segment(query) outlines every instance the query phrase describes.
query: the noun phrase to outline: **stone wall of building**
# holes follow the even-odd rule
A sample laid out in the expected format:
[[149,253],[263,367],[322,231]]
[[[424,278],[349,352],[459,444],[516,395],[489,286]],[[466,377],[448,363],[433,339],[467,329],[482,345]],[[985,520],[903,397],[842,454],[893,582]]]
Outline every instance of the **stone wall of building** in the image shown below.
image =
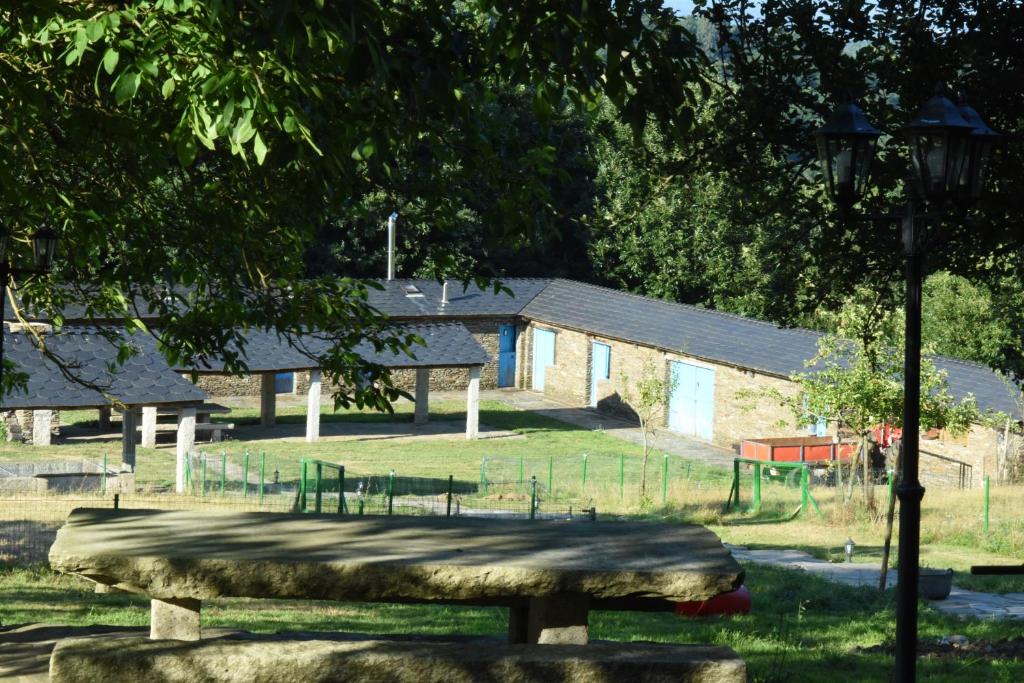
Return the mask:
[[[195,384],[208,393],[211,397],[236,396],[259,396],[261,391],[261,373],[254,373],[239,376],[229,375],[199,375],[196,379]],[[192,376],[185,372],[182,377],[192,381]]]
[[919,446],[921,452],[920,461],[920,479],[925,485],[954,486],[959,485],[961,463],[968,466],[969,485],[981,486],[985,476],[997,477],[998,457],[1001,444],[997,431],[980,425],[974,425],[968,433],[954,436],[946,432],[922,435]]
[[[806,432],[796,425],[788,409],[761,395],[767,388],[785,392],[795,392],[795,386],[787,380],[759,373],[711,363],[649,347],[607,338],[545,324],[531,324],[522,336],[524,345],[519,387],[532,387],[532,332],[534,327],[556,331],[555,362],[545,373],[545,395],[576,405],[589,405],[593,341],[611,346],[609,379],[597,381],[597,409],[610,413],[632,415],[632,411],[623,402],[624,380],[633,383],[643,376],[645,365],[651,362],[663,380],[668,380],[670,369],[669,362],[675,360],[713,369],[715,373],[713,428],[713,442],[724,447],[738,449],[742,439],[802,435]],[[667,399],[658,426],[666,427],[668,419],[668,403]]]

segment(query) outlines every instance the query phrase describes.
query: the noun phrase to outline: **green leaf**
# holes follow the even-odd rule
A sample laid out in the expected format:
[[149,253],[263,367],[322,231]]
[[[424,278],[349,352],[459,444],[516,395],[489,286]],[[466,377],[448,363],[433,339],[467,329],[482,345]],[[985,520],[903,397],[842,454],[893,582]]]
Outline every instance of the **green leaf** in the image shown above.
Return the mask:
[[115,99],[118,105],[121,105],[134,97],[139,87],[141,75],[137,72],[123,72],[115,83],[114,92]]
[[119,61],[119,54],[117,50],[111,47],[105,51],[102,64],[104,69],[108,75],[113,73]]
[[165,80],[162,86],[161,91],[162,96],[166,99],[169,99],[173,93],[175,89],[176,83],[173,78],[169,78]]
[[351,156],[354,160],[361,161],[367,160],[369,158],[374,154],[376,150],[374,141],[370,138],[368,138],[353,150]]
[[253,151],[258,164],[262,165],[267,153],[267,149],[259,133],[256,132],[253,143]]
[[92,20],[92,21],[87,22],[85,29],[85,34],[89,43],[95,42],[103,36],[104,31],[104,27],[101,21]]
[[177,141],[175,150],[180,164],[184,167],[188,167],[192,165],[197,155],[198,147],[194,138],[185,131]]

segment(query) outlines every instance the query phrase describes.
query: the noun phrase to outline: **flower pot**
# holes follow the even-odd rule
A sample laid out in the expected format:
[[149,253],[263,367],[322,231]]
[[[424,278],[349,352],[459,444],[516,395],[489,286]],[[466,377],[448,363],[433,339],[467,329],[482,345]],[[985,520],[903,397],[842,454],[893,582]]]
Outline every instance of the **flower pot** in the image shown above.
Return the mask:
[[945,600],[949,595],[952,587],[953,569],[934,569],[921,567],[919,570],[919,582],[918,591],[919,597],[929,600]]

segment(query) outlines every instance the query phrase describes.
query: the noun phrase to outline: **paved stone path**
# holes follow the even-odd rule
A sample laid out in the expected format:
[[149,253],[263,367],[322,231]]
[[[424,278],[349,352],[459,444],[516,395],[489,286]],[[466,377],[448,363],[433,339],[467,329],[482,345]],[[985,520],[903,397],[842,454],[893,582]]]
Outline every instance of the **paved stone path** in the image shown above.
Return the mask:
[[[576,407],[558,402],[537,393],[521,390],[500,389],[481,391],[481,399],[495,400],[520,409],[533,412],[589,430],[600,430],[613,437],[639,444],[643,440],[637,422],[599,412],[593,409]],[[657,450],[706,463],[713,466],[732,469],[736,452],[697,439],[671,433],[666,430],[658,430],[654,446]]]
[[[731,551],[734,557],[741,562],[749,562],[805,571],[816,574],[830,581],[848,585],[878,587],[879,571],[877,565],[862,563],[832,563],[815,558],[802,551],[782,549],[765,549],[753,550],[745,547],[725,544]],[[931,606],[939,611],[956,616],[983,619],[999,618],[1024,619],[1024,593],[996,594],[966,590],[954,586],[949,597],[942,601],[930,601]],[[897,574],[894,569],[887,573],[887,587],[895,587]]]

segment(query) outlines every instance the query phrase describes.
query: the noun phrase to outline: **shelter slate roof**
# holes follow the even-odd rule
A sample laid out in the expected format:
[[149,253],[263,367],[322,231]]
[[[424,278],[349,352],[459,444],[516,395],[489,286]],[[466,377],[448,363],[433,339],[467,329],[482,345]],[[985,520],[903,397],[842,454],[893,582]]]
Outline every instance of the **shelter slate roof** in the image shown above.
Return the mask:
[[[534,321],[567,327],[622,340],[660,348],[696,358],[786,377],[806,369],[804,363],[816,354],[820,333],[799,328],[782,328],[770,323],[723,312],[659,300],[565,279],[555,279],[527,304],[520,315]],[[959,398],[969,392],[975,395],[981,408],[1003,411],[1021,417],[1012,393],[999,375],[983,365],[942,357],[935,357],[936,366],[947,371],[950,391]]]
[[[378,280],[383,290],[369,289],[368,298],[369,303],[386,315],[399,318],[425,317],[515,316],[552,281],[551,279],[531,278],[500,279],[500,284],[509,289],[511,294],[503,292],[496,293],[491,289],[482,290],[471,283],[464,289],[462,283],[456,280],[448,280],[449,302],[442,306],[442,285],[435,280],[414,279]],[[408,291],[408,287],[414,287],[416,291]]]
[[[100,335],[95,328],[77,328],[67,327],[57,334],[48,334],[44,337],[48,349],[66,362],[70,374],[94,385],[127,405],[157,405],[204,401],[208,395],[169,367],[152,338],[146,335],[130,335],[124,331],[116,331],[118,336],[129,341],[138,351],[112,373],[109,366],[115,363],[118,353],[117,344]],[[27,391],[15,391],[0,400],[5,409],[102,407],[112,402],[95,388],[84,386],[66,377],[52,360],[44,358],[26,333],[6,331],[4,335],[4,354],[28,375]]]
[[[354,350],[367,360],[391,368],[436,367],[458,367],[482,365],[488,362],[489,356],[463,324],[454,323],[439,323],[404,324],[397,326],[395,331],[416,334],[424,340],[426,346],[415,345],[411,350],[413,357],[388,351],[377,352],[368,341],[358,345]],[[253,330],[245,333],[244,359],[249,372],[279,372],[314,369],[321,366],[317,358],[327,350],[330,342],[313,334],[296,339],[296,346],[283,336],[269,330]],[[194,367],[178,367],[181,372],[216,373],[224,372],[224,359],[212,358],[197,362]]]

